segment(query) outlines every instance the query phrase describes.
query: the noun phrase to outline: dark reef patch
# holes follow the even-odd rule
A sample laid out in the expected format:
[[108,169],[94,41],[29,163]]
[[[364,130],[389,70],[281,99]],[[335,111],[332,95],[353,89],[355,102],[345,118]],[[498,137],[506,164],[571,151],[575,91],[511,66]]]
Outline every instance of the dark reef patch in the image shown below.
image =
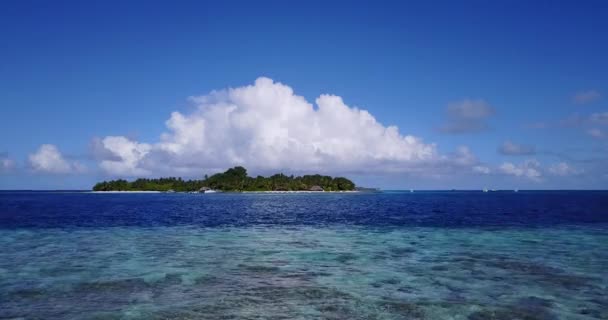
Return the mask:
[[152,285],[140,278],[126,278],[128,279],[109,280],[105,281],[89,282],[81,283],[73,287],[72,291],[78,293],[90,293],[97,294],[105,292],[136,292],[146,290],[152,288]]
[[0,295],[0,297],[4,296],[2,299],[12,300],[17,299],[37,299],[44,298],[48,291],[42,288],[27,288],[25,289],[20,289],[8,292],[8,293]]
[[514,307],[508,307],[489,309],[485,309],[474,312],[468,316],[468,320],[557,320],[558,318],[547,310],[533,310],[523,309],[516,306]]
[[252,273],[265,274],[272,273],[276,273],[280,271],[280,268],[275,266],[254,265],[239,264],[238,267],[242,269]]
[[389,250],[389,251],[393,257],[409,256],[411,254],[416,252],[416,250],[415,248],[407,247],[391,247]]
[[398,315],[407,319],[415,320],[416,319],[424,319],[425,312],[420,305],[414,303],[398,300],[387,299],[377,302],[379,308],[392,314]]
[[347,263],[353,260],[356,260],[357,258],[358,257],[354,254],[350,253],[341,253],[334,259],[337,261],[341,263]]
[[[554,287],[562,287],[569,290],[573,290],[592,289],[597,287],[598,279],[586,276],[582,276],[570,273],[565,270],[534,261],[522,260],[496,254],[486,254],[474,253],[466,255],[461,254],[451,259],[452,263],[459,264],[462,269],[470,270],[477,278],[481,278],[485,273],[480,267],[490,268],[502,270],[515,275],[529,277],[544,285]],[[489,279],[500,279],[500,276],[493,276]],[[516,281],[512,278],[501,278],[505,280]]]
[[430,268],[430,269],[434,271],[448,271],[449,269],[449,267],[445,265],[435,265]]

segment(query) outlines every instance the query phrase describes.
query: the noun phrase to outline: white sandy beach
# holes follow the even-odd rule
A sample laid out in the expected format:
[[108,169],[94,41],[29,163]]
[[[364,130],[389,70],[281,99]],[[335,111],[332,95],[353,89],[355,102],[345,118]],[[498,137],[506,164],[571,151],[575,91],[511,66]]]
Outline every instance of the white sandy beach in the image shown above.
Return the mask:
[[349,191],[314,191],[301,190],[297,191],[243,191],[243,193],[268,193],[272,194],[293,193],[311,193],[315,194],[332,193],[357,193],[361,191],[355,191],[357,190]]
[[117,193],[163,193],[160,191],[89,191],[92,193],[106,194]]

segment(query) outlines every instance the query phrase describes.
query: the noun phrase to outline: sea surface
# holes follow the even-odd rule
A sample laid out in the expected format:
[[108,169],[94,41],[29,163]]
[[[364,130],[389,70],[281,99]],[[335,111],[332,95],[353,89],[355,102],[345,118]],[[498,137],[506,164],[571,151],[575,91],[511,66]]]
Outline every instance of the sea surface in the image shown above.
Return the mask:
[[342,194],[104,194],[81,192],[0,192],[0,319],[470,319],[474,320],[511,319],[608,319],[608,191],[507,191],[503,192],[397,192]]

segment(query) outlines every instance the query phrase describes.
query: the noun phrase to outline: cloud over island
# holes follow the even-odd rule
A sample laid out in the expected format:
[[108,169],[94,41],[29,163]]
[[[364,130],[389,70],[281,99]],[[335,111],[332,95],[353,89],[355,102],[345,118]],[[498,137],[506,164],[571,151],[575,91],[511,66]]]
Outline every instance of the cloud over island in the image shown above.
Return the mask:
[[160,136],[159,141],[151,143],[135,141],[122,136],[108,136],[94,140],[94,153],[104,171],[109,175],[134,176],[163,172],[187,174],[239,165],[261,170],[267,169],[344,172],[420,172],[424,168],[436,168],[471,167],[477,163],[476,157],[465,146],[450,154],[443,155],[438,152],[435,144],[426,142],[418,137],[401,133],[397,126],[386,126],[379,122],[368,111],[346,105],[341,97],[328,94],[320,95],[313,104],[295,93],[291,87],[261,76],[251,85],[211,92],[206,95],[188,98],[196,107],[192,113],[173,112],[165,124],[168,130]]
[[[382,124],[367,110],[347,105],[340,96],[322,93],[313,103],[296,94],[291,87],[263,76],[250,85],[210,92],[206,95],[189,97],[192,109],[188,112],[173,111],[165,122],[165,132],[153,141],[140,141],[120,135],[92,138],[90,158],[71,150],[72,156],[65,156],[55,144],[43,144],[28,156],[26,165],[21,167],[6,153],[0,153],[0,173],[16,173],[23,168],[32,173],[42,174],[67,175],[90,173],[115,178],[128,178],[152,176],[173,176],[192,177],[219,172],[236,165],[246,166],[254,174],[265,174],[277,172],[303,174],[315,172],[333,175],[362,175],[406,178],[405,177],[449,181],[457,178],[476,176],[487,183],[497,178],[512,184],[539,183],[573,176],[586,177],[593,170],[604,170],[602,165],[590,171],[583,162],[570,159],[573,164],[561,161],[543,165],[535,159],[528,159],[518,163],[505,160],[518,156],[544,156],[532,145],[518,144],[505,139],[498,149],[498,154],[504,161],[492,163],[480,160],[467,145],[458,145],[451,151],[439,151],[438,146],[419,137],[407,134],[395,126]],[[494,114],[494,109],[482,100],[468,100],[448,105],[448,124],[459,133],[467,132],[472,133],[487,129],[487,119]],[[597,112],[584,117],[585,122],[603,129],[607,119],[605,112]],[[98,170],[91,170],[75,158],[85,160],[91,166],[95,163]],[[604,137],[603,131],[587,133],[599,139]]]

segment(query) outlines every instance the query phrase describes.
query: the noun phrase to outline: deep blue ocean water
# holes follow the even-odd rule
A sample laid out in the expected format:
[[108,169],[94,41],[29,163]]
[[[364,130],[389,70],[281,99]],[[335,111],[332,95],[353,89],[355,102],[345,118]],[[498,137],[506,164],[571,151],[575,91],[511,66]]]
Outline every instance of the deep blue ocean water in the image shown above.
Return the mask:
[[82,192],[0,192],[0,319],[451,319],[608,319],[608,191],[583,191],[457,192],[399,192],[335,194],[106,194]]

